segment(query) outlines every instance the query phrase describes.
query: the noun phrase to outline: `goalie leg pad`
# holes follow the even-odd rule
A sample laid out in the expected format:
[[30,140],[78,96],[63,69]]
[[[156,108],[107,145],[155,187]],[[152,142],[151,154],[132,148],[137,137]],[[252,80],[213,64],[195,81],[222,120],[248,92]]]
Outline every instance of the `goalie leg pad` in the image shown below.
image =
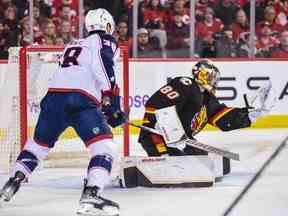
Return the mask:
[[231,171],[230,159],[225,157],[223,157],[223,174],[226,175],[230,173]]
[[206,156],[187,156],[177,157],[170,156],[172,157],[128,157],[123,159],[120,180],[120,185],[123,187],[134,187],[138,186],[151,187],[205,187],[212,186],[215,180],[214,169],[214,165],[212,160]]
[[186,145],[184,149],[183,150],[186,155],[208,155],[208,152],[194,147],[189,145]]
[[[213,154],[214,153],[210,153],[209,155],[212,160],[213,160],[216,167],[217,167],[216,170],[220,169],[219,170],[219,172],[215,173],[216,177],[222,177],[222,176],[230,173],[231,171],[230,163],[230,159],[228,158]],[[186,145],[187,146],[183,149],[186,155],[208,155],[208,153],[206,151],[196,148],[192,146]]]

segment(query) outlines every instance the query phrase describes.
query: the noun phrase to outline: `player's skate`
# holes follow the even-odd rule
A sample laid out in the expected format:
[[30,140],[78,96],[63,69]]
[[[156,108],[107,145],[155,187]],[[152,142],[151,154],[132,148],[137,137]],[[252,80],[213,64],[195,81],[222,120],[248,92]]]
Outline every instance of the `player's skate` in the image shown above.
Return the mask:
[[10,201],[10,200],[19,189],[22,181],[25,179],[25,175],[22,172],[18,171],[17,171],[14,177],[9,178],[9,179],[0,191],[0,206],[3,201],[7,202]]
[[112,201],[105,199],[98,195],[99,188],[96,186],[90,187],[85,185],[84,188],[80,201],[80,207],[77,212],[78,215],[89,216],[119,216],[119,205],[116,203]]

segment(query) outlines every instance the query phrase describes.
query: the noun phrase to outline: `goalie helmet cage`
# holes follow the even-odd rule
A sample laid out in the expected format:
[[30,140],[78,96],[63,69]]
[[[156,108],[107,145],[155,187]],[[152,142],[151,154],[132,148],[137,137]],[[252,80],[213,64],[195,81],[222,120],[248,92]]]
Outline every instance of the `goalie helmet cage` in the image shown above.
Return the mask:
[[[40,109],[39,103],[47,91],[48,80],[50,79],[57,66],[57,62],[64,47],[54,47],[30,46],[28,47],[16,47],[10,48],[9,53],[8,67],[3,83],[0,87],[1,92],[0,99],[0,172],[7,172],[12,164],[15,160],[19,152],[24,146],[28,138],[32,136],[39,113]],[[60,136],[59,142],[62,144],[56,143],[55,150],[53,149],[45,162],[49,166],[59,167],[64,166],[80,166],[79,162],[84,157],[88,159],[84,144],[79,144],[80,140],[73,129],[69,128]],[[121,54],[117,77],[119,82],[123,99],[123,109],[127,114],[129,110],[129,75],[128,46],[120,46]],[[113,132],[123,135],[121,142],[123,145],[122,151],[124,156],[129,156],[129,125],[125,124],[123,127]],[[82,149],[77,149],[80,145]]]

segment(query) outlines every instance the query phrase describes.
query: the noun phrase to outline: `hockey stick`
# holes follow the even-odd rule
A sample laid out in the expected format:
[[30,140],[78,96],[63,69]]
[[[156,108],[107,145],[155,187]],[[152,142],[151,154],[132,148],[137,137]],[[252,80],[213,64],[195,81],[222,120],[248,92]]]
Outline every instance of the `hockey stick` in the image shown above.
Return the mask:
[[[189,138],[185,138],[182,140],[179,141],[184,141],[185,143],[189,145],[205,151],[219,155],[230,159],[239,161],[240,159],[240,158],[239,154],[235,153],[229,151],[214,147],[210,145],[205,144],[196,140],[193,140]],[[142,125],[138,125],[131,122],[128,122],[130,125],[147,131],[153,133],[157,134],[162,136],[162,134],[157,130],[153,128],[147,127]]]
[[240,161],[240,157],[238,153],[234,153],[229,151],[214,147],[210,145],[205,144],[196,140],[191,140],[193,139],[186,138],[185,141],[188,145],[201,149],[208,152],[217,154],[222,156],[233,160]]
[[288,136],[277,148],[273,153],[265,162],[255,175],[244,188],[238,195],[235,199],[225,211],[223,215],[223,216],[227,216],[231,213],[234,208],[240,201],[243,197],[249,190],[258,179],[265,170],[278,155],[286,146],[286,145],[288,142]]
[[148,127],[146,126],[134,124],[133,122],[128,121],[128,124],[135,127],[142,129],[155,134],[162,135],[159,131],[153,128]]

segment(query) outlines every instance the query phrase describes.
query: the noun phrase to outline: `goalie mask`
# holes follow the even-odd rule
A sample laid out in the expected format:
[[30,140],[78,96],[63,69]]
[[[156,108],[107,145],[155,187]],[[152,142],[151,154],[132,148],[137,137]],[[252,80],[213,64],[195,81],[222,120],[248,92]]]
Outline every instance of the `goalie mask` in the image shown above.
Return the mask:
[[192,74],[194,79],[200,86],[201,87],[214,95],[215,95],[215,93],[218,81],[220,77],[220,73],[218,69],[213,63],[213,62],[207,59],[205,59],[196,63],[194,67],[192,69]]

